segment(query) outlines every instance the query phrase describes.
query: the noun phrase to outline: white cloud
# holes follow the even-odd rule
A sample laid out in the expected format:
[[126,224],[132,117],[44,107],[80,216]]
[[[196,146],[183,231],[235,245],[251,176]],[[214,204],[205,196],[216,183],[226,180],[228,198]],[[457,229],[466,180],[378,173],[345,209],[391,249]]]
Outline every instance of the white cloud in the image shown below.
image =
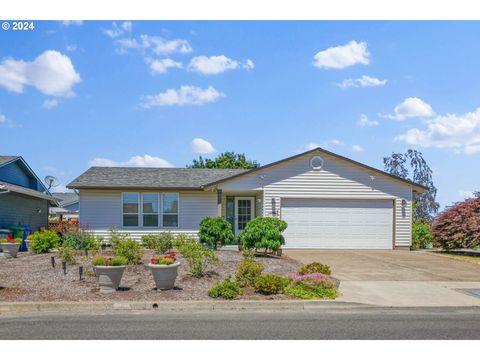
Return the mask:
[[205,140],[201,138],[193,138],[191,145],[192,151],[198,154],[208,154],[212,153],[216,151],[212,144],[206,140]]
[[384,117],[395,120],[401,121],[409,118],[418,117],[430,117],[435,115],[432,109],[431,105],[425,102],[421,99],[416,97],[408,97],[401,103],[394,108],[394,113],[389,115],[385,115]]
[[173,106],[196,105],[202,105],[202,104],[215,102],[225,95],[211,86],[205,89],[193,86],[186,85],[179,88],[181,89],[169,89],[162,93],[155,95],[142,97],[141,107],[150,108],[154,106]]
[[70,44],[66,46],[66,50],[70,52],[73,52],[77,50],[77,45],[75,44]]
[[353,150],[351,151],[357,152],[361,152],[365,151],[365,149],[359,145],[352,145],[351,149]]
[[48,99],[43,102],[42,107],[46,109],[51,109],[57,106],[58,106],[59,103],[57,99]]
[[347,44],[342,46],[331,47],[317,53],[314,57],[313,65],[318,68],[331,69],[342,69],[357,64],[361,64],[365,65],[369,64],[369,58],[370,54],[367,50],[367,42],[362,42],[351,41]]
[[385,85],[387,82],[387,80],[383,80],[376,78],[364,75],[359,78],[355,79],[350,78],[346,79],[345,79],[340,83],[338,83],[334,84],[338,87],[342,88],[359,87],[376,87]]
[[220,55],[218,56],[199,56],[192,58],[189,64],[187,69],[190,71],[200,73],[206,75],[214,75],[239,68],[243,68],[249,70],[254,68],[254,63],[249,59],[243,64],[224,55]]
[[405,133],[396,137],[395,140],[400,140],[412,145],[416,145],[424,147],[431,147],[451,149],[459,153],[471,154],[480,153],[480,107],[474,111],[464,114],[449,114],[442,116],[438,116],[427,121],[425,129],[413,128]]
[[[192,48],[187,40],[181,39],[167,40],[159,36],[141,35],[138,39],[134,38],[123,38],[115,41],[116,48],[116,52],[122,54],[130,50],[142,51],[149,50],[158,55],[164,55],[176,53],[186,54],[192,52]],[[120,36],[115,33],[115,37]]]
[[53,50],[49,50],[44,52],[31,62],[22,60],[17,60],[10,58],[4,59],[0,64],[0,85],[12,92],[22,93],[27,85],[33,86],[45,95],[58,96],[73,96],[74,94],[72,87],[81,81],[80,76],[76,71],[69,57]]
[[148,63],[153,74],[163,74],[167,72],[169,68],[181,68],[183,67],[182,63],[178,62],[175,61],[169,58],[161,59],[155,59],[147,58],[146,61]]
[[17,126],[11,121],[11,120],[7,118],[4,114],[0,113],[0,126],[4,126],[9,128],[13,128]]
[[70,189],[66,188],[66,186],[64,185],[57,185],[59,186],[55,186],[50,189],[50,193],[65,193],[74,192]]
[[458,193],[459,196],[463,199],[473,198],[475,197],[473,191],[471,191],[459,190]]
[[62,23],[63,26],[68,26],[73,25],[80,26],[84,23],[83,22],[82,20],[66,20],[62,21]]
[[5,115],[1,113],[0,114],[0,124],[4,124],[7,123],[8,120],[7,119]]
[[124,21],[120,26],[115,22],[112,23],[112,27],[109,29],[105,29],[104,32],[107,36],[113,39],[114,39],[123,35],[126,33],[130,33],[132,30],[133,24],[129,21]]
[[169,162],[161,158],[154,156],[148,155],[141,156],[134,156],[126,161],[120,162],[106,158],[95,158],[90,162],[90,166],[111,167],[175,167]]
[[362,114],[357,122],[358,125],[361,126],[378,126],[379,124],[379,122],[375,120],[369,120],[367,116],[363,114]]
[[345,143],[343,141],[336,139],[330,139],[332,140],[327,140],[321,143],[308,143],[305,147],[306,150],[312,150],[319,147],[322,148],[329,148],[337,146],[343,146]]

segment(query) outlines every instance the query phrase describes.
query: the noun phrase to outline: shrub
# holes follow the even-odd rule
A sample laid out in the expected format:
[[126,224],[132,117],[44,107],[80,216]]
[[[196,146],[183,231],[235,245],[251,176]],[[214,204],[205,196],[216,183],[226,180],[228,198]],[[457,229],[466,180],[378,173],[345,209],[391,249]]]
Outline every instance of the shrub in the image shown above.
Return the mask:
[[268,251],[277,251],[285,242],[283,235],[281,233],[288,227],[285,221],[276,218],[262,217],[258,217],[248,222],[244,230],[239,236],[239,240],[244,248],[257,249],[264,249],[265,253]]
[[92,259],[92,265],[97,266],[121,266],[126,265],[128,264],[128,260],[124,257],[120,256],[111,258],[109,257],[97,256]]
[[31,241],[32,241],[31,246],[35,253],[47,253],[51,249],[57,246],[60,238],[56,232],[51,230],[47,230],[43,231],[38,231],[32,234]]
[[329,276],[319,273],[311,273],[313,274],[299,275],[292,276],[292,284],[284,291],[288,295],[304,299],[335,299],[339,294],[333,283]]
[[129,239],[129,234],[125,233],[120,233],[117,229],[113,228],[110,228],[109,231],[109,241],[113,248],[115,248],[120,241]]
[[175,242],[175,246],[184,258],[188,266],[190,273],[195,277],[199,277],[203,276],[208,266],[213,263],[216,263],[218,260],[213,250],[205,248],[190,237],[185,235],[181,235],[176,238]]
[[431,230],[434,244],[446,249],[465,248],[477,248],[480,244],[480,197],[468,199],[447,209],[436,217],[433,222]]
[[90,234],[83,230],[77,231],[70,231],[64,234],[62,238],[63,238],[63,244],[72,248],[76,250],[98,250],[100,247],[100,241],[97,240],[94,235]]
[[253,286],[256,279],[260,276],[264,269],[264,265],[260,263],[248,258],[246,258],[239,263],[235,276],[237,281],[242,287]]
[[426,249],[432,243],[431,228],[429,224],[421,221],[413,221],[412,226],[412,247],[415,248]]
[[120,256],[126,258],[128,265],[134,265],[139,263],[143,256],[144,251],[142,247],[139,243],[132,239],[125,239],[118,242],[114,248],[115,255]]
[[67,264],[72,265],[76,264],[75,251],[75,249],[70,246],[66,245],[64,245],[58,248],[58,255],[62,262],[66,262]]
[[271,295],[281,293],[283,292],[290,281],[289,279],[278,275],[271,274],[262,275],[258,276],[254,283],[255,292],[266,295]]
[[143,246],[149,249],[153,250],[157,253],[162,254],[168,253],[172,249],[175,238],[170,231],[165,231],[158,235],[145,235],[141,237]]
[[235,237],[231,225],[225,218],[221,217],[206,217],[200,222],[199,237],[200,242],[206,244],[211,245],[216,250],[219,245],[223,246],[232,242]]
[[318,262],[313,262],[302,266],[299,270],[299,274],[302,275],[308,274],[319,273],[329,275],[331,274],[331,270],[329,266],[325,264],[322,264]]
[[216,284],[208,291],[208,295],[213,298],[217,298],[220,297],[229,300],[231,300],[236,298],[243,293],[240,285],[237,281],[232,281],[230,275],[226,279],[221,282],[216,282]]

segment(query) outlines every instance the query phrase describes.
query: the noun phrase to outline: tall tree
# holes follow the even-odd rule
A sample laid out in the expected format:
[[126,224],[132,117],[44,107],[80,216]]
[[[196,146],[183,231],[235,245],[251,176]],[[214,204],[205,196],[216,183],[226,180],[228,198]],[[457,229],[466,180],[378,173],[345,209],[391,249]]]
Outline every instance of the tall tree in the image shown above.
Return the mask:
[[234,169],[251,169],[259,167],[260,165],[257,161],[253,160],[247,160],[244,154],[237,154],[233,152],[224,152],[216,157],[215,159],[205,159],[200,156],[198,160],[194,159],[191,165],[187,165],[188,168],[211,168]]
[[390,156],[383,158],[384,166],[386,172],[428,187],[430,190],[422,194],[414,194],[413,205],[413,216],[414,220],[419,220],[429,222],[437,213],[440,206],[436,200],[437,190],[433,182],[432,171],[423,157],[422,153],[416,150],[409,149],[406,153],[394,153]]

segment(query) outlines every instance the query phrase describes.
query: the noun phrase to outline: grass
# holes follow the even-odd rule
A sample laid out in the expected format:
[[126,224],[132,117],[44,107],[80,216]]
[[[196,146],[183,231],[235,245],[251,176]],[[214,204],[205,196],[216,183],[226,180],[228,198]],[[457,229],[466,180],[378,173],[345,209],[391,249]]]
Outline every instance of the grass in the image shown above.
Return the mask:
[[439,253],[438,253],[434,255],[436,255],[450,258],[458,260],[472,263],[480,265],[480,257],[478,256],[474,256],[459,254]]

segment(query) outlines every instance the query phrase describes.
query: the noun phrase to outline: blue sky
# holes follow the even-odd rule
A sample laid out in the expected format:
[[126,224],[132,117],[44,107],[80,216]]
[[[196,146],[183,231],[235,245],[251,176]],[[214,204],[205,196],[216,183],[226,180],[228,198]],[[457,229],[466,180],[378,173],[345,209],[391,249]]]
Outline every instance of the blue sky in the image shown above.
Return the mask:
[[238,151],[264,164],[298,153],[316,145],[383,170],[382,156],[412,148],[421,150],[434,172],[434,179],[442,207],[465,197],[466,193],[479,189],[477,180],[480,175],[480,71],[478,64],[480,49],[478,22],[325,22],[242,22],[104,21],[64,22],[36,21],[34,31],[0,31],[0,70],[0,153],[22,155],[39,176],[56,175],[64,186],[93,164],[110,165],[184,166],[200,155],[212,157],[223,151]]

